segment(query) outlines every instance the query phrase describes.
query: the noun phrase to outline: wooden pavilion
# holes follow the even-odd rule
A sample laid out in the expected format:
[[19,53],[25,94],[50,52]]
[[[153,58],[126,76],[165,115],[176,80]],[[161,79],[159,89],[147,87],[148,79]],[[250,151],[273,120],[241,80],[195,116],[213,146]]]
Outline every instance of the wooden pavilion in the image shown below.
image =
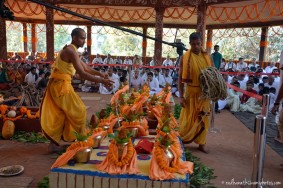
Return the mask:
[[[163,28],[185,28],[196,29],[203,37],[203,45],[206,37],[206,49],[211,52],[212,42],[213,29],[235,28],[246,27],[262,27],[261,40],[259,45],[260,49],[260,53],[259,62],[264,61],[267,44],[267,35],[269,26],[283,25],[283,0],[184,0],[131,0],[127,1],[123,0],[46,0],[46,2],[72,11],[81,14],[120,26],[129,26],[142,27],[144,36],[147,34],[147,28],[151,27],[155,27],[155,38],[161,40],[163,35]],[[80,18],[60,12],[26,0],[6,0],[5,5],[15,14],[15,21],[20,21],[23,25],[23,35],[24,51],[27,52],[27,41],[31,40],[32,46],[32,51],[36,52],[36,45],[37,41],[36,32],[36,24],[46,24],[47,61],[52,61],[54,57],[54,24],[79,25],[87,25],[87,46],[89,53],[91,50],[91,26],[99,24],[84,20]],[[7,59],[6,21],[0,17],[0,59]],[[156,60],[160,62],[162,53],[162,43],[156,41],[154,52]],[[146,57],[147,39],[143,37],[142,48],[142,56]],[[31,23],[31,39],[27,37],[27,23]]]

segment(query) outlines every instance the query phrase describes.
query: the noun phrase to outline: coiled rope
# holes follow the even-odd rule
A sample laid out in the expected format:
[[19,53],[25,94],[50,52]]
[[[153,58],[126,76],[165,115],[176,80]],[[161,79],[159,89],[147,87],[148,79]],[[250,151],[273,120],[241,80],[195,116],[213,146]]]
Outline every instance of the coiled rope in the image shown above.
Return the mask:
[[200,83],[200,87],[202,91],[202,95],[201,98],[204,99],[208,99],[214,101],[218,101],[219,99],[223,99],[227,97],[227,87],[223,78],[219,71],[214,67],[208,67],[205,69],[201,70],[200,77],[199,76]]

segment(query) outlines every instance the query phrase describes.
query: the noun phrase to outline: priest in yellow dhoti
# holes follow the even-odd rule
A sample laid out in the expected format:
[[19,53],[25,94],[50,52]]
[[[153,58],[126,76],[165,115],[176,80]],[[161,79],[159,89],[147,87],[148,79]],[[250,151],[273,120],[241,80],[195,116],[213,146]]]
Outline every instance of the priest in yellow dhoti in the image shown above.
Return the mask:
[[52,66],[52,70],[50,78],[40,109],[40,115],[41,113],[40,121],[43,132],[47,138],[51,140],[49,148],[52,151],[60,150],[60,141],[72,142],[76,139],[74,132],[81,134],[85,134],[86,116],[86,109],[84,104],[80,98],[75,92],[71,84],[72,77],[76,74],[81,78],[89,81],[102,83],[109,87],[113,82],[109,80],[106,75],[94,70],[81,61],[78,56],[77,49],[84,46],[86,37],[86,34],[84,30],[80,28],[76,28],[71,32],[72,41],[70,45],[66,45],[59,54],[57,58]]
[[206,153],[209,152],[205,149],[206,139],[206,135],[208,131],[209,125],[210,101],[206,99],[201,99],[202,91],[201,92],[199,77],[202,70],[209,66],[213,66],[212,60],[209,54],[202,50],[201,45],[201,37],[199,33],[192,33],[190,36],[190,43],[191,49],[186,52],[181,59],[180,64],[179,89],[181,101],[180,101],[182,108],[180,116],[180,135],[184,144],[194,142],[198,144],[200,150]]

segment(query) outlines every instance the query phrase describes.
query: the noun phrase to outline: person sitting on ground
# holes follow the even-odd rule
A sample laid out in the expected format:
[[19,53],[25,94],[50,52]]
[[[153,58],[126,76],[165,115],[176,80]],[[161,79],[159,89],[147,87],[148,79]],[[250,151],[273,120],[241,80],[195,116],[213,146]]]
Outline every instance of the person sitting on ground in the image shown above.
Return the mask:
[[38,83],[36,87],[37,87],[37,89],[44,91],[46,88],[49,80],[50,74],[51,76],[50,72],[46,72],[44,75],[44,79],[43,77]]
[[163,75],[165,82],[165,84],[170,84],[168,85],[172,86],[173,80],[169,73],[170,70],[169,69],[165,69],[164,76]]
[[[228,91],[228,95],[226,101],[227,101],[227,105],[231,112],[238,112],[240,109],[240,99],[243,95],[242,93],[235,90],[231,88]],[[231,85],[233,85],[238,88],[240,88],[240,83],[236,81]]]
[[226,61],[223,57],[222,59],[219,70],[222,72],[224,72],[225,71]]
[[103,61],[101,57],[100,58],[100,54],[97,54],[95,58],[93,59],[92,64],[103,64]]
[[30,61],[34,61],[35,59],[35,57],[34,52],[30,52],[28,56],[26,56],[25,60]]
[[123,64],[132,65],[133,62],[132,61],[129,57],[130,56],[126,56],[124,60]]
[[155,66],[155,60],[153,55],[151,62],[150,60],[149,66]]
[[34,67],[32,67],[29,72],[25,77],[25,82],[28,84],[35,84],[37,79],[38,79],[38,76],[36,72],[36,68]]
[[110,54],[107,54],[107,56],[104,60],[103,64],[114,64],[114,63],[113,59],[112,59]]
[[233,84],[234,82],[238,82],[238,77],[235,75],[236,76],[232,77],[230,84]]
[[[253,89],[254,85],[252,82],[247,82],[246,85],[246,91],[256,94],[257,94],[257,91]],[[248,100],[248,99],[251,97],[245,94],[243,94],[243,96],[241,98],[241,104],[245,104]]]
[[14,55],[9,59],[12,60],[22,60],[22,57],[16,52],[14,52]]
[[234,63],[232,59],[229,59],[228,63],[226,63],[225,67],[225,71],[228,72],[235,72],[236,71],[236,67],[237,67],[235,63]]
[[239,60],[239,62],[237,64],[236,71],[240,72],[244,71],[242,70],[245,69],[247,67],[247,63],[245,61],[244,63],[244,58],[240,57]]
[[256,62],[256,58],[252,58],[252,60],[250,64],[248,66],[251,72],[256,72],[256,71],[259,66]]
[[271,62],[271,64],[265,68],[265,73],[272,73],[273,69],[277,69],[276,65],[275,67],[275,62]]
[[142,65],[142,61],[140,57],[137,55],[135,55],[133,59],[133,65]]
[[173,64],[172,60],[171,60],[169,55],[168,54],[165,60],[164,60],[162,65],[165,66],[173,66]]
[[142,80],[140,76],[139,75],[139,70],[137,69],[134,70],[134,75],[132,77],[131,82],[131,86],[129,87],[134,88],[135,91],[137,91],[141,88],[142,84]]
[[35,83],[36,87],[42,78],[43,79],[45,77],[45,73],[42,71],[40,71],[39,74],[38,78]]
[[108,79],[109,79],[115,83],[110,86],[105,86],[105,85],[101,83],[99,87],[99,93],[102,94],[111,94],[115,93],[118,89],[120,85],[119,80],[118,78],[117,80],[117,76],[113,74],[113,67],[109,67],[108,70]]
[[154,78],[156,78],[157,79],[159,83],[159,87],[162,88],[165,86],[165,77],[160,73],[160,69],[159,68],[155,68],[154,71]]
[[264,84],[263,83],[259,83],[258,86],[258,90],[257,91],[259,95],[263,95],[263,94],[264,90],[263,92],[264,88]]
[[122,64],[122,59],[121,61],[120,56],[116,56],[116,59],[114,60],[114,64]]
[[150,73],[147,73],[147,77],[146,84],[149,86],[150,90],[150,95],[155,94],[159,92],[160,92],[161,89],[159,87],[159,83],[157,79],[153,77],[153,73],[152,72],[148,72]]

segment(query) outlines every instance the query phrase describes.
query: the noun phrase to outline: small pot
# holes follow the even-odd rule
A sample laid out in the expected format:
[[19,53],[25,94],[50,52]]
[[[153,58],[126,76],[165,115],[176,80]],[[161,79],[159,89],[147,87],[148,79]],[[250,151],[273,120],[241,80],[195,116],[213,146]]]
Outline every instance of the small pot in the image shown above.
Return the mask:
[[92,147],[93,148],[99,148],[102,140],[102,136],[100,135],[97,136],[93,138],[94,143]]
[[121,161],[123,153],[124,148],[128,145],[128,142],[124,143],[116,143],[118,150],[118,160]]
[[119,118],[117,122],[115,123],[114,128],[117,129],[121,126],[123,120],[121,119],[123,118]]
[[101,128],[103,128],[103,130],[108,131],[110,129],[110,125],[105,125]]
[[75,154],[74,159],[77,161],[75,162],[81,163],[85,163],[89,161],[90,159],[91,154],[92,152],[92,148],[88,148],[81,151],[79,151]]
[[129,127],[125,128],[128,129],[132,136],[130,136],[134,138],[138,136],[138,128],[134,127],[131,127],[127,128]]
[[172,161],[174,160],[174,156],[170,148],[170,146],[166,147],[162,145],[160,145],[163,149],[167,158],[169,159],[169,165],[171,166]]

